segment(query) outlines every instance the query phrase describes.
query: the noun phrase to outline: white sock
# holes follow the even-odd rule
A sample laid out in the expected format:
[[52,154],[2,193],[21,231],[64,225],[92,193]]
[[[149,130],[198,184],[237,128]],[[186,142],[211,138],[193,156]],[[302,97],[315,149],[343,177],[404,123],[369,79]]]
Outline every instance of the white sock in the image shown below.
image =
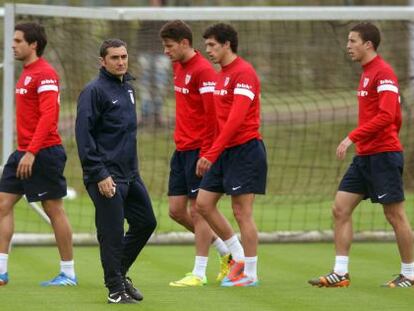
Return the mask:
[[407,278],[411,280],[414,280],[414,262],[410,263],[403,263],[402,261],[401,266],[401,274]]
[[202,279],[205,277],[207,264],[208,262],[208,257],[200,256],[196,256],[195,258],[195,262],[192,274],[201,278]]
[[238,262],[240,261],[244,261],[244,257],[245,257],[243,248],[241,244],[236,235],[234,235],[229,239],[224,241],[225,244],[228,248],[234,260]]
[[224,256],[228,254],[230,254],[230,252],[228,248],[221,238],[217,237],[215,241],[213,243],[214,246],[220,255],[220,256]]
[[349,257],[350,256],[336,256],[335,259],[335,265],[333,270],[336,274],[340,275],[344,275],[349,272],[348,271]]
[[3,274],[7,272],[8,270],[8,254],[2,253],[0,253],[0,274]]
[[75,278],[74,264],[74,260],[70,260],[72,261],[60,261],[60,265],[61,271],[62,272],[66,275],[71,278]]
[[255,281],[257,281],[257,265],[258,257],[256,256],[254,257],[245,257],[245,261],[244,274]]

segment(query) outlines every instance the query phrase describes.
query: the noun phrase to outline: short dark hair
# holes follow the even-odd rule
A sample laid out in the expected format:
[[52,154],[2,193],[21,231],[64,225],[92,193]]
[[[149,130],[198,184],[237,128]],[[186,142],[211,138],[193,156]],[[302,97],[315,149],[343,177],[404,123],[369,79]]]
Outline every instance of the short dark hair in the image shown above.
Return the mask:
[[356,25],[350,30],[353,32],[357,32],[359,33],[361,38],[364,42],[371,41],[374,47],[374,50],[377,50],[381,40],[381,35],[379,29],[373,24],[368,22],[364,22]]
[[207,39],[212,37],[220,43],[223,44],[229,41],[230,43],[231,50],[235,53],[237,53],[238,45],[238,34],[234,27],[232,25],[224,23],[218,23],[210,26],[204,31],[203,38]]
[[126,48],[127,48],[127,43],[119,39],[113,38],[110,39],[107,39],[103,41],[100,47],[100,55],[103,59],[108,53],[108,48],[115,48],[123,46]]
[[176,42],[181,42],[184,38],[188,40],[191,46],[192,46],[193,36],[191,28],[184,21],[180,20],[175,20],[167,23],[163,25],[159,33],[160,38],[163,39],[170,39]]
[[45,48],[47,44],[47,36],[44,27],[37,23],[32,22],[29,22],[25,23],[21,23],[16,25],[14,29],[15,31],[19,31],[23,32],[23,34],[24,40],[30,44],[37,42],[36,53],[38,57],[42,56]]

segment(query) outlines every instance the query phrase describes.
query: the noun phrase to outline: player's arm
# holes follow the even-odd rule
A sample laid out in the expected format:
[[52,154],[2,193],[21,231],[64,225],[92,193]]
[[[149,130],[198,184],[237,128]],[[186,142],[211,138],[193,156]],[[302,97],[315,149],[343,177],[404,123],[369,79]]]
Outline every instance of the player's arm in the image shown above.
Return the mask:
[[206,151],[208,151],[212,144],[216,135],[217,129],[217,121],[216,117],[214,100],[213,96],[214,90],[214,83],[216,74],[213,68],[210,70],[204,70],[200,76],[199,91],[201,95],[203,105],[205,114],[204,115],[204,129],[202,135],[202,144],[199,157],[202,157]]
[[394,79],[390,78],[382,78],[382,80],[388,80],[389,84],[381,84],[377,86],[377,90],[379,97],[379,113],[367,123],[356,128],[339,144],[336,153],[337,157],[341,160],[345,158],[347,148],[353,143],[369,138],[393,123],[395,119],[398,106],[400,105],[399,100],[399,92],[396,83],[393,83]]
[[236,135],[237,131],[244,121],[251,103],[256,95],[253,91],[241,88],[234,88],[234,97],[232,107],[228,118],[222,130],[215,140],[212,146],[199,160],[197,164],[196,175],[202,176],[211,166],[217,159],[224,150],[229,141]]
[[354,143],[352,141],[348,136],[344,138],[338,146],[336,151],[336,155],[338,159],[342,160],[345,158],[347,149]]
[[35,158],[49,134],[52,129],[57,127],[57,105],[59,94],[59,89],[56,76],[45,76],[38,80],[40,81],[37,87],[37,91],[39,99],[39,109],[40,117],[32,139],[25,154],[19,162],[16,172],[16,176],[22,179],[26,179],[30,177],[32,173],[32,169]]
[[400,105],[399,100],[399,92],[397,80],[392,72],[388,71],[380,72],[376,80],[377,91],[379,98],[379,113],[368,122],[352,131],[349,135],[349,137],[354,143],[369,138],[385,128],[394,122],[396,115],[398,106]]
[[397,107],[399,104],[399,94],[392,91],[384,91],[379,94],[379,99],[380,103],[379,106],[380,111],[375,117],[365,124],[357,128],[350,133],[349,137],[353,142],[357,142],[364,139],[368,138],[374,135],[379,131],[383,129],[393,123],[395,119]]
[[94,132],[97,123],[101,116],[100,98],[98,89],[92,87],[88,87],[82,91],[78,99],[77,114],[75,127],[75,131],[79,157],[84,173],[89,176],[92,180],[101,181],[107,179],[110,175],[103,162],[103,155],[97,149],[96,141],[94,136]]

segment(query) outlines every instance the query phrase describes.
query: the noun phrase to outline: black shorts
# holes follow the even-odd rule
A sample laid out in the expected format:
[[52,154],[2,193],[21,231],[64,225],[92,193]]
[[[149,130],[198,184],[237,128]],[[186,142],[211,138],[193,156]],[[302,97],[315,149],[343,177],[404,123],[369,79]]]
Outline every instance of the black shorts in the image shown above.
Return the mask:
[[168,196],[174,196],[185,195],[191,198],[195,198],[197,195],[200,186],[201,178],[196,175],[196,166],[199,156],[199,149],[195,150],[183,151],[175,151],[171,159],[170,164],[170,172],[169,181]]
[[36,156],[32,169],[32,174],[30,178],[22,180],[16,177],[16,173],[19,162],[25,153],[21,151],[16,151],[11,154],[4,168],[0,181],[0,192],[12,193],[15,194],[26,195],[29,202],[33,202],[54,199],[58,199],[66,196],[67,188],[66,180],[63,174],[66,161],[66,155],[63,146],[57,145],[47,148],[41,149]]
[[225,193],[229,195],[247,194],[251,193],[258,194],[264,194],[266,189],[267,167],[266,152],[263,140],[253,139],[241,145],[229,148],[224,151],[203,178],[200,187],[205,190],[218,193]]
[[352,193],[356,193],[365,195],[365,199],[370,198],[373,203],[389,204],[401,202],[405,200],[404,195],[402,175],[403,171],[404,161],[402,152],[385,152],[372,155],[364,156],[355,156],[351,164],[343,178],[339,186],[339,190]]

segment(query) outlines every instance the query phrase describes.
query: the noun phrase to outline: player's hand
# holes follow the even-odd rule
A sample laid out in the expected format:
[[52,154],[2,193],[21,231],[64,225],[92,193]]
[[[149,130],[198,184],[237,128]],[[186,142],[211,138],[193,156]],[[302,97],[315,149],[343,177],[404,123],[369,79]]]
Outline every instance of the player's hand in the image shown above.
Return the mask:
[[212,162],[211,162],[207,159],[203,157],[202,157],[198,160],[196,168],[196,174],[198,177],[202,177],[210,168],[212,166]]
[[354,143],[348,138],[350,137],[346,137],[345,139],[341,141],[341,142],[338,146],[336,151],[336,155],[338,159],[342,160],[345,158],[348,147],[352,145]]
[[24,179],[29,179],[32,174],[32,169],[35,158],[35,155],[30,152],[26,152],[20,160],[17,169],[16,174],[17,178]]
[[115,195],[116,191],[116,185],[111,176],[110,176],[99,182],[98,183],[98,188],[100,193],[104,196],[108,198],[111,198]]

